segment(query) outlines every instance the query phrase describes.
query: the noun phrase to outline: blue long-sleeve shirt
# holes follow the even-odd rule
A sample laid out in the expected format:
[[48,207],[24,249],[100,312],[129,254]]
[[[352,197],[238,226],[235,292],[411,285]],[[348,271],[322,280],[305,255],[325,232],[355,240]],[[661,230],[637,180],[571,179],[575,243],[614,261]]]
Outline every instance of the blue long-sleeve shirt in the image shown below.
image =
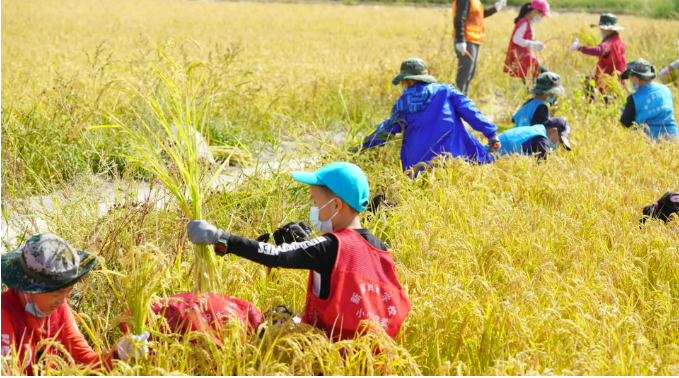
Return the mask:
[[449,84],[431,84],[419,83],[404,91],[393,107],[390,118],[379,124],[374,131],[363,140],[363,148],[371,148],[384,144],[392,134],[403,132],[403,140],[401,148],[401,159],[403,170],[406,171],[418,163],[429,162],[435,157],[448,153],[455,157],[460,157],[474,163],[483,164],[492,162],[492,158],[481,144],[464,125],[462,120],[466,121],[473,129],[482,133],[487,138],[497,137],[497,127],[482,114],[471,100]]

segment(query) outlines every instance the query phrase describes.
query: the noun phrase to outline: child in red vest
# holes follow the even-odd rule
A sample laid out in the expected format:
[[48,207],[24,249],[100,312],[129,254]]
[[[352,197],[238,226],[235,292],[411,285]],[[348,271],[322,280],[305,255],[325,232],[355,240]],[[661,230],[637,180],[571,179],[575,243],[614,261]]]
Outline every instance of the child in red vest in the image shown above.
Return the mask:
[[314,172],[292,172],[293,179],[310,185],[311,198],[315,205],[310,210],[310,221],[313,227],[324,235],[304,241],[274,245],[241,237],[222,231],[205,221],[191,221],[187,226],[189,239],[196,244],[215,244],[216,254],[223,255],[228,253],[237,255],[266,266],[309,270],[306,305],[302,322],[313,325],[323,330],[334,340],[349,339],[366,330],[358,323],[367,319],[383,329],[394,339],[410,309],[410,303],[396,276],[394,261],[384,244],[367,229],[361,226],[359,215],[368,206],[369,188],[365,174],[359,167],[351,163],[334,162]]
[[532,24],[541,22],[543,17],[551,18],[550,6],[546,0],[534,0],[529,3],[524,4],[521,8],[518,17],[514,20],[515,26],[508,47],[505,63],[503,71],[513,77],[520,78],[524,80],[532,80],[539,74],[547,71],[540,63],[536,53],[541,51],[545,48],[545,44],[537,40]]
[[1,366],[5,374],[14,374],[17,368],[22,374],[33,375],[41,373],[34,365],[45,354],[59,354],[58,349],[46,347],[38,348],[40,342],[50,339],[63,345],[77,363],[96,368],[111,368],[113,359],[126,360],[133,355],[137,357],[145,355],[148,351],[146,344],[149,333],[127,337],[117,344],[117,348],[103,354],[93,351],[78,329],[74,316],[66,300],[70,295],[74,285],[96,265],[97,259],[86,252],[72,248],[65,240],[53,234],[46,233],[31,237],[23,247],[3,255],[1,259],[2,283],[10,288],[1,294],[1,328],[2,338],[1,349],[3,358],[7,358],[14,366]]

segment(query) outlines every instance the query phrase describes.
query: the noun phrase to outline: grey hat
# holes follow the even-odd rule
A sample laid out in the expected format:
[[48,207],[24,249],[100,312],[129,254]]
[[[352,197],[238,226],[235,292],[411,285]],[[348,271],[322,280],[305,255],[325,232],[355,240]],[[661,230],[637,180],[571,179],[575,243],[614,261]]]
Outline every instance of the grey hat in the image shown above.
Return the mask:
[[75,249],[59,236],[49,233],[33,235],[23,246],[1,256],[1,271],[2,283],[18,291],[30,293],[45,293],[57,291],[73,285],[94,267],[97,262],[97,258],[86,252]]
[[599,24],[591,24],[591,27],[597,27],[597,25],[600,29],[607,30],[613,30],[615,31],[624,30],[625,28],[617,24],[617,18],[614,14],[606,13],[600,16]]
[[644,59],[637,59],[627,64],[627,68],[621,75],[622,80],[627,80],[631,76],[635,76],[642,80],[650,81],[656,79],[656,68]]
[[563,87],[561,84],[559,75],[555,73],[551,72],[546,72],[537,76],[536,81],[534,86],[530,92],[531,94],[546,95],[554,94],[557,95],[563,95],[565,92]]
[[392,79],[392,85],[398,85],[402,80],[406,79],[410,79],[420,81],[426,83],[435,83],[437,82],[436,78],[428,74],[427,64],[421,59],[417,58],[411,58],[402,62],[400,69],[400,73]]

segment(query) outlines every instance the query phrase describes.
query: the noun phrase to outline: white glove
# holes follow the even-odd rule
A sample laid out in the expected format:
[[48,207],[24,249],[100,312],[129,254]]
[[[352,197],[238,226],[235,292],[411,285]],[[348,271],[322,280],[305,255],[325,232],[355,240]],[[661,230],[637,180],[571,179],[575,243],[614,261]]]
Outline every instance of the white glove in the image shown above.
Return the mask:
[[139,335],[129,335],[127,336],[117,344],[116,350],[117,350],[119,359],[126,361],[131,357],[135,359],[142,359],[148,354],[149,350],[147,340],[150,335],[149,332],[145,331]]
[[187,227],[188,237],[191,242],[195,244],[216,244],[220,237],[224,232],[211,224],[204,220],[196,220],[188,222]]
[[658,73],[658,77],[661,78],[665,76],[670,76],[670,72],[669,67],[665,67]]
[[577,36],[575,40],[573,43],[570,48],[570,51],[577,50],[580,46],[579,39]]
[[455,48],[457,52],[464,55],[467,50],[467,46],[466,42],[461,42],[463,43],[455,43]]
[[545,46],[545,44],[539,41],[529,41],[528,43],[528,47],[538,52],[544,50]]
[[502,10],[506,5],[507,1],[505,0],[500,0],[495,3],[495,7],[498,12]]

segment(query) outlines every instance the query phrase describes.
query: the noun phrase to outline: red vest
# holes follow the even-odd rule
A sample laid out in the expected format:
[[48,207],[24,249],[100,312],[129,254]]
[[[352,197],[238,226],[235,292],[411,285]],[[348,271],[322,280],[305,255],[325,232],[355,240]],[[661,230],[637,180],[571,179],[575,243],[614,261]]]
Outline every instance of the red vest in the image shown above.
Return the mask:
[[305,313],[302,319],[303,323],[310,324],[325,331],[334,340],[352,339],[355,334],[366,330],[359,326],[359,321],[370,320],[382,327],[390,337],[395,338],[411,307],[410,303],[396,276],[394,261],[389,252],[376,249],[354,230],[348,228],[332,233],[338,240],[338,252],[331,280],[330,296],[324,300],[313,294],[313,271],[309,275]]
[[532,41],[534,37],[532,28],[527,18],[524,17],[517,22],[510,38],[505,64],[503,71],[513,77],[532,80],[540,73],[540,66],[536,52],[528,47],[523,47],[518,45],[513,42],[513,37],[517,30],[524,24],[528,24],[524,33],[523,38]]
[[[167,321],[169,329],[163,332],[168,333],[178,333],[183,334],[189,331],[197,331],[212,334],[217,345],[222,346],[218,333],[212,331],[222,328],[225,322],[235,320],[246,326],[249,332],[253,331],[263,322],[263,315],[252,303],[238,298],[213,293],[194,295],[190,293],[180,293],[168,297],[167,301],[163,300],[152,304],[152,310],[155,314],[162,315]],[[121,327],[124,333],[128,332],[127,326],[123,323]]]
[[19,298],[19,293],[10,287],[7,291],[2,293],[0,298],[2,302],[2,310],[8,313],[15,331],[15,343],[14,348],[19,353],[18,365],[23,367],[22,371],[26,374],[33,375],[32,364],[35,361],[44,353],[59,355],[57,348],[50,348],[46,350],[36,351],[36,346],[39,342],[44,340],[53,339],[63,344],[59,332],[66,320],[69,309],[68,305],[65,303],[58,307],[48,318],[43,326],[45,332],[43,332],[43,328],[29,325],[29,321],[40,320],[28,313],[27,313]]
[[595,77],[597,78],[603,74],[614,76],[618,75],[626,70],[626,46],[617,33],[603,40],[601,44],[607,52],[601,55],[597,63],[597,68]]

